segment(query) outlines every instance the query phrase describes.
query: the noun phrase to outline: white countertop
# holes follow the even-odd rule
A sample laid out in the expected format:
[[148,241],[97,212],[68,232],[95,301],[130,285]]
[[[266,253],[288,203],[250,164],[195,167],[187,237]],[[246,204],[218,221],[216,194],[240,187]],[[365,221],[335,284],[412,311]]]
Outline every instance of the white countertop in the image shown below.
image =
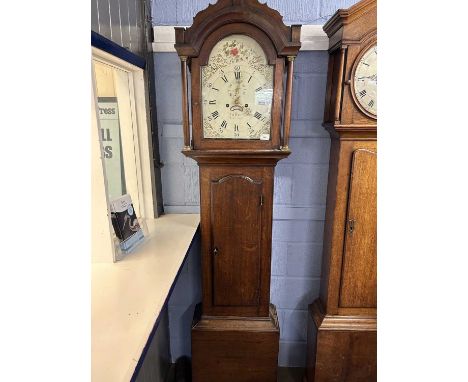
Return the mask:
[[118,263],[96,263],[92,265],[92,382],[126,382],[130,381],[149,336],[166,300],[176,276],[183,262],[198,226],[200,218],[198,214],[168,214],[147,223],[150,238],[132,253]]

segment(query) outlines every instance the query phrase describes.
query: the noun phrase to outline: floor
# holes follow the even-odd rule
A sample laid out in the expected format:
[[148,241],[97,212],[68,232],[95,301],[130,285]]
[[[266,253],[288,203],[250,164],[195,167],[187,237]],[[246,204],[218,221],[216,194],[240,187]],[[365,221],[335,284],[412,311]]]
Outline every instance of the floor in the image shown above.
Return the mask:
[[293,368],[279,367],[278,370],[278,382],[303,382],[304,370],[303,368]]
[[[304,368],[296,368],[278,367],[278,382],[303,382]],[[191,378],[189,377],[180,375],[176,379],[175,373],[175,369],[174,365],[172,365],[167,381],[181,382],[185,382]]]

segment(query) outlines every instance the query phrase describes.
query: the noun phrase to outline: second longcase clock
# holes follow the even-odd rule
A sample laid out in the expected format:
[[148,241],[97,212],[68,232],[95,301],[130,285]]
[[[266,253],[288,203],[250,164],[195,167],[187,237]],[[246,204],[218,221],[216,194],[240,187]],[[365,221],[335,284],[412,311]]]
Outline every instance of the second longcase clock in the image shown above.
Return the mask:
[[[269,303],[274,168],[277,162],[291,154],[288,145],[291,110],[293,63],[300,47],[300,26],[285,26],[278,12],[255,0],[220,0],[196,15],[191,28],[176,28],[176,49],[181,59],[184,136],[184,154],[197,161],[200,169],[203,298],[200,316],[195,317],[192,332],[192,370],[194,382],[227,381],[276,381],[276,374],[279,343],[279,327],[274,306]],[[191,92],[188,96],[188,70],[191,76]],[[192,130],[189,125],[189,105],[191,101]]]
[[377,5],[375,0],[363,0],[348,9],[339,10],[324,26],[330,42],[327,86],[324,119],[324,126],[330,133],[331,143],[320,296],[309,307],[307,373],[307,382],[376,382],[377,299],[377,85]]

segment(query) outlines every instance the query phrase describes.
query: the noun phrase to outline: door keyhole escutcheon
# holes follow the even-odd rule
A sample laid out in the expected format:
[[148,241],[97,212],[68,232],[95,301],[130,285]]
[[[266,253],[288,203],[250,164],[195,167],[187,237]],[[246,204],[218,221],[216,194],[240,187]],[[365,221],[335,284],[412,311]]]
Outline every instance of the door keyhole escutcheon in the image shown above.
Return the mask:
[[348,222],[349,232],[351,235],[354,232],[355,228],[355,221],[354,219],[350,219]]
[[218,255],[219,251],[217,247],[214,247],[213,251],[213,255],[216,256]]

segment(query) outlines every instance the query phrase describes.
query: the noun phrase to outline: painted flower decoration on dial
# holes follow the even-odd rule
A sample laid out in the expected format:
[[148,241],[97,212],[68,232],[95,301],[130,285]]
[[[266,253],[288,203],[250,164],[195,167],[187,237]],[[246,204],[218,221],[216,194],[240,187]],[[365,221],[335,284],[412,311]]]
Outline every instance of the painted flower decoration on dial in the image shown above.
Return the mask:
[[271,111],[273,96],[273,66],[269,65],[265,54],[260,45],[253,39],[245,35],[231,35],[218,42],[213,48],[206,66],[202,67],[202,99],[203,121],[203,137],[210,139],[239,139],[270,140]]

